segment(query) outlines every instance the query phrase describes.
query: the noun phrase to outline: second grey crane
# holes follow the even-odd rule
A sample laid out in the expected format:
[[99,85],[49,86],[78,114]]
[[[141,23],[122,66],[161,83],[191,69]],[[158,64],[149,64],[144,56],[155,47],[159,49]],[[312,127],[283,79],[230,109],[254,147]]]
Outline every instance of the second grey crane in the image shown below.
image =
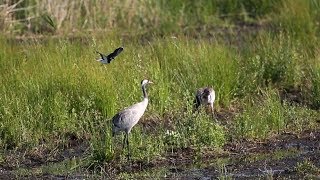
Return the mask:
[[129,137],[129,134],[134,125],[136,125],[144,113],[147,107],[148,103],[148,96],[146,90],[146,85],[149,84],[154,83],[148,80],[142,80],[141,83],[142,90],[143,94],[143,98],[144,97],[142,101],[124,109],[116,114],[112,119],[112,136],[113,136],[119,132],[123,131],[125,134],[123,141],[123,148],[125,147],[125,143],[127,145],[128,153],[128,159],[130,159]]
[[214,118],[214,107],[215,95],[215,91],[210,87],[203,87],[205,88],[200,88],[196,91],[194,103],[194,110],[198,110],[201,105],[205,106],[208,113],[209,112],[210,112]]

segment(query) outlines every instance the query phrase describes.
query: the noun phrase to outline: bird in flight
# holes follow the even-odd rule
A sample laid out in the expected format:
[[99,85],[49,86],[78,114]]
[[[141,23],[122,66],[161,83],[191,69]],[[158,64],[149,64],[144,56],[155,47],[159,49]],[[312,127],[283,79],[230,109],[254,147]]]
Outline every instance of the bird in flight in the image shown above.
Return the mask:
[[99,55],[100,53],[101,58],[96,61],[100,61],[103,64],[108,64],[117,56],[122,52],[124,48],[122,47],[120,47],[116,49],[111,53],[109,55],[105,55],[97,51],[96,51]]

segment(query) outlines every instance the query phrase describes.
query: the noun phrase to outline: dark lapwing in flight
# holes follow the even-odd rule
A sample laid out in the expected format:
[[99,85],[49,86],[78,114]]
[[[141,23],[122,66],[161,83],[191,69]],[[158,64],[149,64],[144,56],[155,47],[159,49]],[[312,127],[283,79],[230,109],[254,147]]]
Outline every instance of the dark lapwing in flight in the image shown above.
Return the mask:
[[110,53],[109,55],[105,55],[97,51],[96,51],[99,55],[100,53],[101,58],[96,61],[100,61],[103,64],[108,64],[117,56],[123,51],[123,47],[120,47],[116,49],[115,48],[114,52]]

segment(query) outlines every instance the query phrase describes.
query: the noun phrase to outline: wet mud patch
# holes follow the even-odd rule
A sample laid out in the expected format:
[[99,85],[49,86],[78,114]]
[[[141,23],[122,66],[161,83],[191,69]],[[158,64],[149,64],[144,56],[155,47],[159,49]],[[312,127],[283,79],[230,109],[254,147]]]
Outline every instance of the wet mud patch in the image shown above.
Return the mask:
[[[2,160],[0,164],[0,179],[17,179],[24,178],[31,179],[35,178],[64,179],[70,176],[68,171],[69,169],[76,168],[79,163],[84,156],[86,156],[89,146],[86,142],[76,138],[70,138],[68,142],[65,145],[59,144],[53,147],[50,147],[45,144],[40,145],[32,150],[8,150],[2,153]],[[83,176],[75,174],[70,177],[72,177]]]
[[230,152],[237,153],[247,153],[270,152],[281,149],[297,148],[299,150],[310,151],[315,150],[319,150],[320,146],[320,130],[315,130],[313,131],[305,131],[300,134],[290,133],[283,133],[279,135],[270,138],[264,141],[259,142],[246,140],[244,139],[239,141],[228,143],[224,146],[224,149]]
[[[262,141],[254,141],[244,140],[233,141],[226,144],[221,149],[191,147],[167,149],[164,156],[149,160],[139,160],[135,159],[128,161],[125,159],[115,159],[108,163],[103,164],[99,167],[95,167],[94,171],[84,166],[77,166],[81,160],[87,156],[88,146],[85,142],[76,143],[63,150],[42,151],[26,154],[18,154],[12,152],[11,156],[6,156],[6,163],[2,163],[0,167],[1,178],[9,179],[16,178],[34,178],[65,179],[102,178],[155,178],[178,179],[206,179],[229,178],[242,179],[273,178],[290,178],[320,177],[320,130],[309,130],[299,134],[289,133],[284,133]],[[69,172],[70,169],[77,169],[76,171]]]
[[159,158],[148,163],[142,162],[133,162],[125,168],[117,172],[120,177],[141,178],[148,178],[153,177],[173,179],[205,179],[228,178],[243,179],[274,178],[280,179],[289,178],[309,178],[320,177],[320,131],[306,131],[300,134],[285,133],[266,140],[263,142],[257,142],[244,140],[240,142],[232,142],[227,144],[220,150],[215,149],[199,150],[190,147],[186,148],[176,149],[169,151],[165,157]]

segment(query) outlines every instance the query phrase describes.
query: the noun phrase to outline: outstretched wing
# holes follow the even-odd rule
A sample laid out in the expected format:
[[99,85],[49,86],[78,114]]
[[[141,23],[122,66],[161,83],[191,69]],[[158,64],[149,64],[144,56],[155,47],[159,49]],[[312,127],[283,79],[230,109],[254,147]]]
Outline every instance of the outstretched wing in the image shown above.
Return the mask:
[[118,55],[123,51],[123,47],[118,47],[120,48],[115,49],[113,53],[115,57],[116,56]]
[[117,56],[123,51],[123,47],[120,47],[116,49],[115,48],[114,52],[110,53],[107,57],[108,63],[112,62],[110,61],[112,60]]

